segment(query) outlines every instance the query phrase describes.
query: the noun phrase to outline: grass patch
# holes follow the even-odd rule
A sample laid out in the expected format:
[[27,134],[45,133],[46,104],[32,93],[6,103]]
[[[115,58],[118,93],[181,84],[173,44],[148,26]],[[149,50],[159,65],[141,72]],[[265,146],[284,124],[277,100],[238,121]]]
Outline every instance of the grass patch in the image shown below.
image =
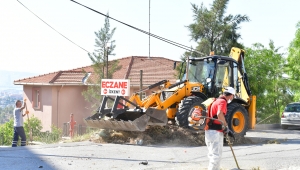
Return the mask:
[[93,131],[91,131],[82,135],[77,135],[72,138],[64,140],[63,142],[67,143],[74,142],[89,141],[91,141],[91,138],[95,132]]

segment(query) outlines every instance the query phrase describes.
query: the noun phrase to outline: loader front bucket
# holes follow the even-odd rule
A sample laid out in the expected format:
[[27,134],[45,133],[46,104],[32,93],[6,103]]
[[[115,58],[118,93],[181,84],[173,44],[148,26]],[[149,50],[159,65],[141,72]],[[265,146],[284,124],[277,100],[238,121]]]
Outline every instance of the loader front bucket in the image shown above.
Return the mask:
[[167,124],[167,120],[166,110],[160,110],[153,108],[149,108],[146,110],[138,109],[132,109],[126,110],[126,112],[120,114],[115,118],[102,117],[99,113],[97,113],[92,116],[85,119],[87,125],[91,127],[103,129],[121,130],[126,131],[145,131],[147,125],[158,125],[163,126]]

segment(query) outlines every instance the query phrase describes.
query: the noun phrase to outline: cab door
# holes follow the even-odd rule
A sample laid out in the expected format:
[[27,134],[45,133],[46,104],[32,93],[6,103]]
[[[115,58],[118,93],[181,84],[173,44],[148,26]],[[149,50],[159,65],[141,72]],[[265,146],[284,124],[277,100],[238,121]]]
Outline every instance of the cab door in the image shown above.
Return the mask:
[[[219,97],[223,92],[222,90],[226,87],[232,87],[236,88],[236,86],[234,82],[235,81],[237,81],[237,68],[236,67],[234,72],[233,65],[232,61],[226,60],[218,60],[217,63],[217,67],[215,77],[215,86],[213,94],[214,97]],[[232,74],[236,73],[235,74],[235,75]],[[235,76],[236,78],[234,78]]]

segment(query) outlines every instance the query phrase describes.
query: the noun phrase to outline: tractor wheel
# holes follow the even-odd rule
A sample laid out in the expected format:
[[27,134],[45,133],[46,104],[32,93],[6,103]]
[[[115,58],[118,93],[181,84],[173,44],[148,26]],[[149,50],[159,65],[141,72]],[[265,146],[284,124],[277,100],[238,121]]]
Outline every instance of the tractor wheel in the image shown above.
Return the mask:
[[178,112],[176,114],[176,120],[178,125],[184,127],[188,127],[189,122],[188,119],[188,118],[191,114],[194,108],[200,107],[204,109],[206,108],[201,104],[203,101],[203,99],[199,97],[195,96],[190,96],[185,98],[181,101],[181,102],[179,106]]
[[236,137],[244,137],[245,134],[248,129],[248,126],[249,118],[247,110],[241,105],[237,103],[232,103],[227,106],[226,120],[230,129],[234,132]]

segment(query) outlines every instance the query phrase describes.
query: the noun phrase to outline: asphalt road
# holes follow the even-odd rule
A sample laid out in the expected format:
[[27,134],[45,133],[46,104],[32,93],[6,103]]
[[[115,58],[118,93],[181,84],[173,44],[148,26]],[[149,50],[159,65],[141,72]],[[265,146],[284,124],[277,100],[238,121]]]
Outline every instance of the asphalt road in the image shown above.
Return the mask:
[[[127,169],[141,169],[145,170],[156,169],[174,170],[185,169],[191,170],[196,169],[206,169],[208,161],[207,156],[207,150],[206,146],[192,147],[168,146],[149,146],[110,144],[99,144],[87,141],[86,142],[66,143],[43,145],[34,145],[14,148],[8,147],[0,147],[0,169],[20,169],[24,170],[45,169],[50,170],[89,169],[94,170]],[[277,169],[293,170],[300,169],[299,153],[300,147],[300,129],[291,129],[287,130],[275,129],[270,130],[258,129],[247,132],[246,138],[250,139],[256,143],[237,146],[232,146],[239,165],[241,169],[263,170],[268,169],[272,170]],[[223,157],[221,164],[222,170],[235,170],[237,167],[233,157],[229,146],[224,146]],[[143,165],[142,162],[147,162],[147,165]]]

